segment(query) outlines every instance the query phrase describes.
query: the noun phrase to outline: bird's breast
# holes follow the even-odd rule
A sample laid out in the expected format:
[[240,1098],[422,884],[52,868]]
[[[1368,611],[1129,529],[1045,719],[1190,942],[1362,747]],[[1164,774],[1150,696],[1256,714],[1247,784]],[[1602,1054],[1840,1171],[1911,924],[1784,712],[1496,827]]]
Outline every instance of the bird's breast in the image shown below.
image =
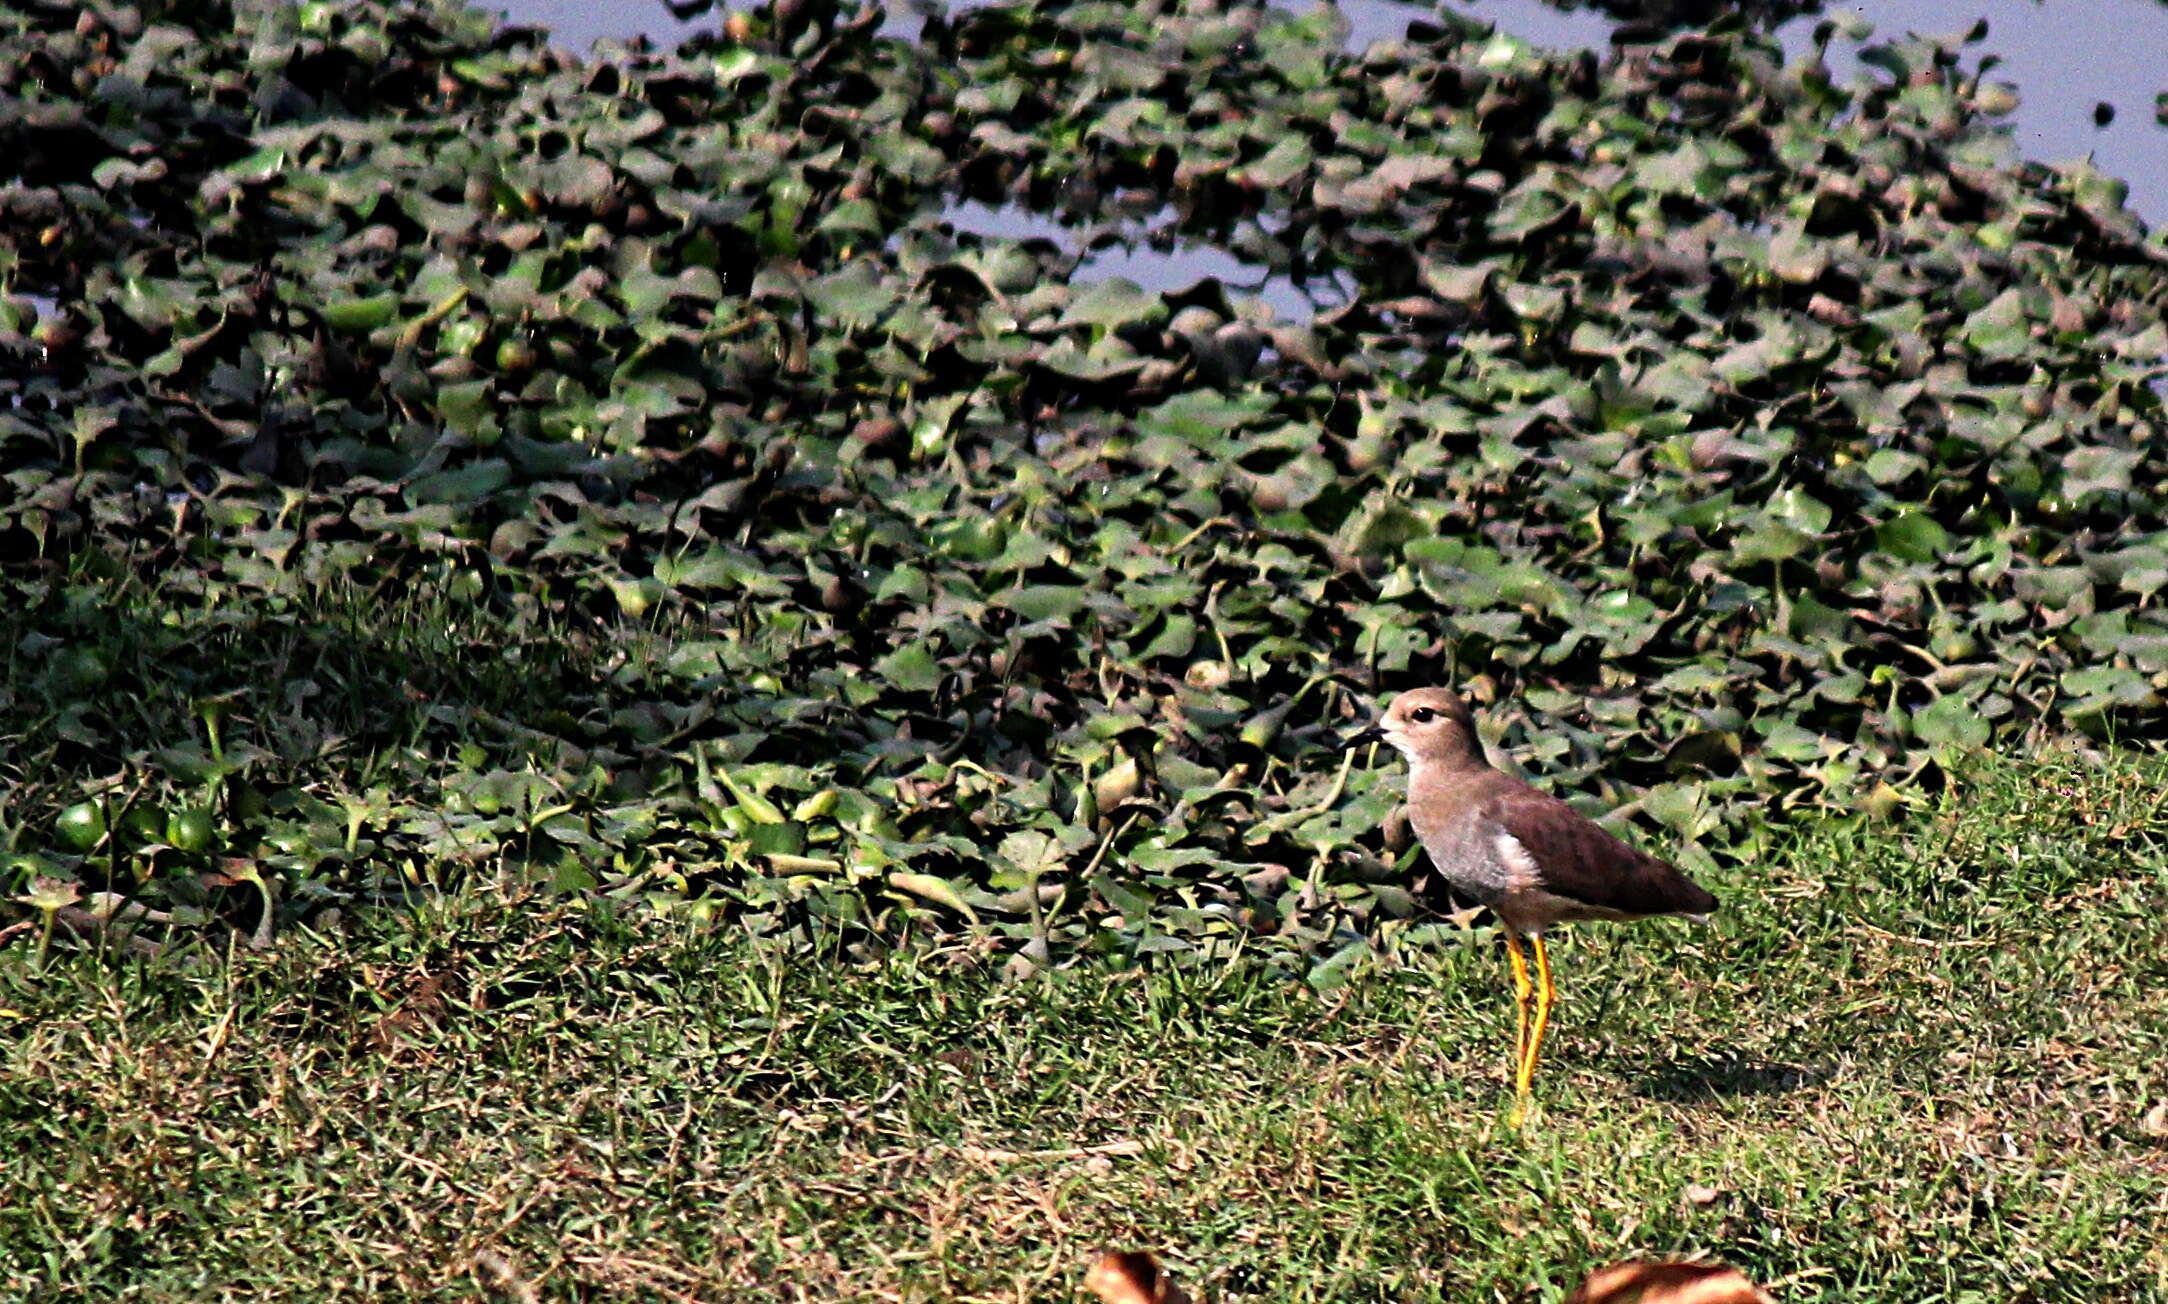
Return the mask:
[[1486,906],[1495,906],[1510,893],[1526,886],[1527,868],[1500,839],[1505,836],[1493,823],[1471,812],[1460,817],[1436,822],[1413,818],[1411,822],[1437,873],[1456,894]]

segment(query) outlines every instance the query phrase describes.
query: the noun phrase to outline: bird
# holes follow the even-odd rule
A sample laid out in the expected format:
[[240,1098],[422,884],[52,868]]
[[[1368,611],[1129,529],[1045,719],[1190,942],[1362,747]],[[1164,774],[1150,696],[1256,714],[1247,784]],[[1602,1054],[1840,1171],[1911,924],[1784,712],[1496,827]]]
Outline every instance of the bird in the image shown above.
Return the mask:
[[[1488,907],[1499,921],[1508,952],[1517,1005],[1514,1087],[1518,1099],[1529,1097],[1556,992],[1544,938],[1551,926],[1564,921],[1627,920],[1675,914],[1705,923],[1719,900],[1668,861],[1631,847],[1562,801],[1493,766],[1484,754],[1471,708],[1449,689],[1428,686],[1398,694],[1373,726],[1342,740],[1346,749],[1384,741],[1408,760],[1407,819],[1440,876],[1456,895]],[[1525,939],[1533,953],[1534,980],[1521,946]]]

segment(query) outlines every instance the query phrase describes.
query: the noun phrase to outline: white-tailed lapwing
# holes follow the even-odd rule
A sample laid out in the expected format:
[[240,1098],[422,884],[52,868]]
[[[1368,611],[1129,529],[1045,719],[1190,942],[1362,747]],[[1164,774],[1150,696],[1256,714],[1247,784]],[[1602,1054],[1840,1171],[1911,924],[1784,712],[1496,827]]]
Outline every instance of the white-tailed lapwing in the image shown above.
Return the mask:
[[[1455,894],[1490,908],[1503,927],[1519,1012],[1514,1086],[1520,1096],[1529,1093],[1555,993],[1543,934],[1560,921],[1636,919],[1655,915],[1681,915],[1704,922],[1718,900],[1666,861],[1634,849],[1563,802],[1492,766],[1485,757],[1469,707],[1447,689],[1425,688],[1399,694],[1374,727],[1348,738],[1347,747],[1383,740],[1405,756],[1409,764],[1407,817],[1438,873]],[[1535,970],[1533,982],[1519,942],[1531,943]]]

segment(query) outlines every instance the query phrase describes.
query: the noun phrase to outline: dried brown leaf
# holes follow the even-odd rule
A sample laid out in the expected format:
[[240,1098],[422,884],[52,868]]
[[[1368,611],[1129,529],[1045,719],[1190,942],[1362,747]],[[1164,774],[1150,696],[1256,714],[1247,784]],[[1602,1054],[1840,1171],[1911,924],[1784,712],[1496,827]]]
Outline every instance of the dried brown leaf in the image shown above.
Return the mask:
[[1736,1270],[1715,1264],[1628,1262],[1611,1265],[1594,1272],[1567,1300],[1565,1304],[1774,1304],[1773,1299]]
[[1189,1304],[1189,1298],[1165,1273],[1147,1251],[1108,1252],[1087,1273],[1084,1287],[1105,1304]]

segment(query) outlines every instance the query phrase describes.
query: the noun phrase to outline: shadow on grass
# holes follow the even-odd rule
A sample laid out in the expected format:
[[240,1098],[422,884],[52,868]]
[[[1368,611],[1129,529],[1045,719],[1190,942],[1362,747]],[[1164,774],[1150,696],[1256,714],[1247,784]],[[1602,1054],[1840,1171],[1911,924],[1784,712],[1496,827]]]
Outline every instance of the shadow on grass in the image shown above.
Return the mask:
[[1675,1060],[1644,1071],[1635,1091],[1646,1098],[1676,1102],[1705,1101],[1728,1097],[1780,1095],[1819,1085],[1831,1075],[1826,1067],[1781,1063],[1735,1055],[1722,1057]]

